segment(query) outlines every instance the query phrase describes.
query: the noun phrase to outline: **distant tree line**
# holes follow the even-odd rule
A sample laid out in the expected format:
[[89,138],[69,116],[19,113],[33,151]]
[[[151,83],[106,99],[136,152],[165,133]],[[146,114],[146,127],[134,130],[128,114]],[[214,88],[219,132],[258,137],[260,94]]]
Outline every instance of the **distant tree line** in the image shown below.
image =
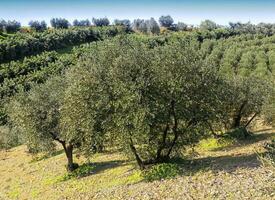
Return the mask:
[[[231,31],[237,34],[243,34],[247,33],[256,34],[263,34],[269,36],[273,35],[275,32],[275,24],[269,23],[260,23],[256,25],[249,22],[245,23],[237,22],[229,22],[229,26],[223,26],[218,24],[213,21],[209,20],[205,20],[201,22],[199,26],[189,25],[183,22],[174,23],[174,19],[169,15],[163,15],[158,19],[158,23],[154,18],[146,19],[136,19],[132,22],[127,19],[115,19],[112,24],[126,27],[128,31],[136,31],[141,33],[152,34],[159,34],[161,31],[161,27],[167,30],[172,31],[191,31],[193,30],[210,31],[221,29]],[[92,22],[88,19],[82,20],[75,19],[71,24],[66,18],[53,18],[49,21],[52,27],[58,29],[66,29],[72,26],[76,27],[103,26],[107,26],[111,25],[110,20],[106,17],[101,18],[92,18]],[[0,32],[14,33],[20,30],[21,26],[20,22],[14,21],[16,20],[10,21],[0,20]],[[38,32],[43,31],[47,29],[47,25],[45,21],[32,20],[29,23],[30,28]]]

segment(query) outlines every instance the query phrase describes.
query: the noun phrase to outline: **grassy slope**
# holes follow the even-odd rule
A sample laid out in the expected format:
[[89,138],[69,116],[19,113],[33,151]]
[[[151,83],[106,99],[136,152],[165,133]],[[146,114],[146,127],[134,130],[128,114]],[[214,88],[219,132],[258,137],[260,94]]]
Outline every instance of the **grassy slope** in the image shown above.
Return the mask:
[[[66,181],[60,181],[62,177],[66,172],[64,166],[66,162],[64,154],[60,152],[49,158],[35,160],[25,152],[26,148],[22,146],[12,149],[8,152],[0,151],[0,199],[18,199],[22,200],[41,199],[61,199],[160,199],[271,199],[275,199],[275,172],[268,167],[262,166],[258,160],[254,150],[262,151],[261,147],[265,141],[275,136],[275,131],[268,130],[257,133],[254,139],[241,144],[233,145],[226,148],[222,146],[218,147],[212,142],[205,142],[195,149],[198,153],[193,161],[192,166],[189,164],[182,165],[183,174],[175,179],[158,181],[150,183],[144,182],[132,162],[127,161],[124,156],[116,153],[106,154],[98,154],[90,160],[96,165],[93,174],[80,179],[73,179]],[[82,163],[85,162],[84,158],[79,157],[76,162]]]

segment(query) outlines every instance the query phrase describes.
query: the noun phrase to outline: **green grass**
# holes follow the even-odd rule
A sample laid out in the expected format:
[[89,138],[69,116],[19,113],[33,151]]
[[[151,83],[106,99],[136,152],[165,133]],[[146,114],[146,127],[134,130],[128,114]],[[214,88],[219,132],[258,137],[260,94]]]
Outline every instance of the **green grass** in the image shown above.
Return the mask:
[[202,150],[213,151],[225,148],[230,146],[234,144],[234,140],[224,139],[208,138],[209,139],[204,139],[198,144],[198,148]]

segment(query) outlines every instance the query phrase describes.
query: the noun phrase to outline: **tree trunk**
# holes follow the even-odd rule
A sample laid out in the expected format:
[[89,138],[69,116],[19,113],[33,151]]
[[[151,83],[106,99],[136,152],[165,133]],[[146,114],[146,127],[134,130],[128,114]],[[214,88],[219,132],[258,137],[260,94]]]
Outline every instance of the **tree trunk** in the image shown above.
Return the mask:
[[247,128],[254,119],[258,114],[259,113],[255,113],[250,120],[246,123],[245,128]]
[[73,162],[73,146],[70,142],[67,146],[65,141],[59,138],[58,138],[57,134],[53,133],[50,133],[52,137],[52,139],[57,141],[58,142],[62,145],[66,155],[68,162],[67,167],[67,171],[71,172],[77,168],[78,168],[78,164],[74,163]]
[[175,106],[175,102],[174,99],[171,103],[171,107],[172,115],[174,119],[174,125],[172,129],[174,134],[174,138],[170,147],[165,157],[167,158],[165,159],[170,158],[170,153],[171,155],[172,150],[174,147],[177,141],[179,136],[178,132],[177,128],[178,130],[178,120],[176,115]]
[[240,127],[241,126],[242,112],[247,103],[247,101],[244,101],[240,108],[236,114],[233,118],[233,123],[232,121],[231,129],[235,129]]
[[209,122],[207,122],[208,125],[211,132],[214,137],[215,138],[219,138],[219,135],[217,134],[216,133],[212,126],[213,125]]
[[165,147],[166,146],[166,142],[167,134],[169,129],[169,125],[167,122],[167,124],[162,136],[163,136],[162,139],[161,143],[159,145],[157,152],[156,160],[161,160],[162,154],[161,156],[162,151]]
[[130,139],[130,147],[135,157],[140,169],[143,170],[145,169],[145,165],[139,156],[135,147],[133,143],[133,141],[131,137]]
[[67,171],[70,172],[71,172],[78,168],[78,165],[74,163],[73,162],[73,145],[69,144],[67,145],[64,143],[62,143],[62,145],[64,149],[67,159]]
[[231,129],[235,129],[239,127],[240,127],[241,123],[241,118],[242,118],[240,114],[238,114],[233,120],[233,122],[231,128]]

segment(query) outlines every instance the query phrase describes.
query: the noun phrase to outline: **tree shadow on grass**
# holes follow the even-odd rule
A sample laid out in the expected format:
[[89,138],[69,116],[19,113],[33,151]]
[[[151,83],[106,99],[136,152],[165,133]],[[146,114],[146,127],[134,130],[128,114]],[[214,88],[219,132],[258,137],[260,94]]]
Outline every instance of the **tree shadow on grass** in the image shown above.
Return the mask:
[[118,167],[123,166],[127,163],[126,162],[125,160],[117,160],[113,161],[99,162],[97,162],[91,163],[90,165],[94,166],[93,173],[97,173],[97,174],[105,171],[106,170],[110,169],[113,168],[111,169]]
[[183,173],[183,175],[191,175],[201,171],[211,171],[215,173],[222,171],[230,173],[236,171],[241,168],[252,169],[260,167],[262,165],[260,161],[258,159],[258,155],[255,153],[252,154],[244,155],[229,156],[231,155],[226,156],[222,156],[212,157],[211,156],[203,158],[199,158],[190,160],[178,159],[177,159],[172,162],[179,164],[182,169]]
[[255,133],[260,133],[268,131],[270,132],[274,130],[273,128],[264,128],[266,129],[261,129],[256,131],[252,131]]
[[79,166],[77,169],[70,173],[66,174],[62,181],[64,181],[68,180],[72,178],[78,178],[78,179],[86,177],[94,174],[98,174],[104,172],[105,170],[112,169],[122,166],[126,164],[126,161],[124,160],[117,160],[113,161],[97,162],[89,163],[85,163]]
[[[258,134],[253,134],[250,138],[249,137],[247,141],[244,141],[244,143],[248,143],[249,144],[259,142],[265,140],[272,139],[270,138],[275,137],[275,132],[268,132],[264,133]],[[257,133],[256,131],[255,133]]]
[[[229,155],[227,156],[223,156],[211,157],[211,156],[203,158],[189,159],[178,158],[171,160],[171,163],[177,164],[181,168],[179,175],[182,176],[191,176],[199,172],[205,172],[210,171],[214,173],[225,172],[229,173],[233,173],[239,169],[254,169],[259,168],[263,164],[258,160],[258,156],[255,152],[254,154],[240,155],[233,156]],[[68,179],[75,178],[79,179],[96,174],[102,173],[107,170],[112,169],[126,165],[127,165],[132,161],[120,160],[114,161],[98,162],[90,163],[86,163],[80,166],[76,171],[71,174],[68,174],[63,181],[70,180]],[[135,168],[128,170],[128,173],[137,168],[133,167]]]
[[37,162],[48,159],[49,158],[57,156],[62,154],[63,152],[64,154],[64,150],[62,149],[55,151],[51,153],[46,154],[40,157],[37,157],[31,160],[31,163]]
[[[259,142],[268,140],[272,138],[273,137],[275,137],[275,133],[273,132],[259,133],[261,132],[255,132],[250,136],[244,139],[240,139],[235,141],[232,141],[232,144],[226,145],[227,146],[218,147],[214,149],[210,150],[215,152],[217,151],[221,151],[235,149],[233,148],[245,146],[257,143]],[[226,138],[225,141],[226,143]],[[230,140],[229,138],[228,140]],[[221,142],[223,142],[222,140]]]

